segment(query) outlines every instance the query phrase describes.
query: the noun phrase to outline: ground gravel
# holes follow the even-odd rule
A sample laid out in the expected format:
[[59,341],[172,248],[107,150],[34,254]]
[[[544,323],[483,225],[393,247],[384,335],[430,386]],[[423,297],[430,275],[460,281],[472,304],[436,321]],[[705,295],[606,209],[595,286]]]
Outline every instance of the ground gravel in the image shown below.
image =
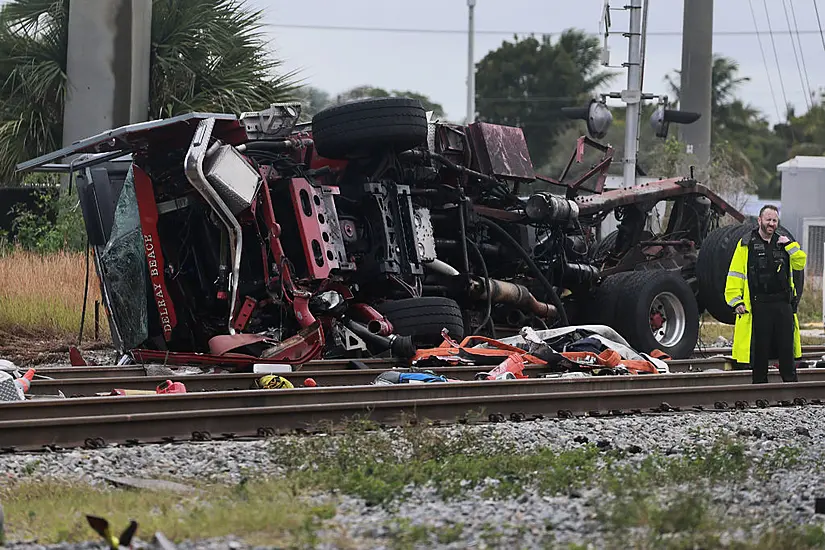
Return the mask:
[[[584,418],[441,428],[448,431],[477,430],[484,441],[508,442],[525,452],[547,447],[559,450],[576,448],[586,443],[631,451],[626,460],[640,460],[650,452],[681,453],[690,445],[712,445],[722,435],[736,436],[745,446],[746,456],[756,459],[788,446],[801,450],[799,466],[773,472],[765,479],[740,486],[722,486],[713,489],[713,500],[738,517],[750,518],[767,526],[823,523],[814,512],[814,499],[825,496],[825,469],[813,465],[825,465],[825,407],[809,406],[742,411],[668,414],[644,417]],[[424,547],[462,548],[515,547],[528,548],[547,545],[551,539],[558,544],[590,541],[599,546],[595,503],[601,499],[597,489],[589,489],[567,496],[547,496],[530,491],[511,499],[488,499],[483,494],[484,486],[469,490],[458,499],[443,500],[432,487],[409,488],[401,501],[392,507],[368,507],[362,500],[344,495],[317,495],[318,500],[335,499],[338,514],[327,524],[326,541],[342,537],[354,542],[358,548],[385,548],[400,535],[400,526],[425,526],[438,532],[461,524],[456,540],[430,540]],[[104,485],[106,476],[134,476],[171,479],[183,482],[188,479],[238,482],[252,470],[277,475],[283,472],[271,450],[272,440],[189,443],[0,455],[0,472],[10,478],[50,476]],[[236,539],[225,539],[178,545],[181,548],[248,548]],[[42,548],[31,544],[11,544],[10,548]],[[94,546],[60,545],[49,548],[89,548]],[[329,542],[322,548],[335,548]],[[487,485],[500,481],[489,479]]]

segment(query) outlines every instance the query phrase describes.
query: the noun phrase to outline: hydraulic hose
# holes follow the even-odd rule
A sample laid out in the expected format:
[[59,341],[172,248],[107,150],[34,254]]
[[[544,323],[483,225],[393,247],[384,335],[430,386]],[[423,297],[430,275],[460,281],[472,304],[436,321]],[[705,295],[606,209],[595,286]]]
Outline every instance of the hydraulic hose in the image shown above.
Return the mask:
[[487,218],[479,217],[479,221],[488,227],[501,238],[509,243],[513,248],[525,261],[548,292],[548,298],[557,309],[562,327],[570,324],[569,323],[564,307],[556,291],[532,259],[528,253],[509,233],[496,223]]
[[411,337],[394,334],[387,336],[381,336],[370,331],[367,326],[345,317],[343,324],[364,341],[384,350],[390,350],[394,356],[404,359],[409,359],[413,357],[417,351],[412,341]]

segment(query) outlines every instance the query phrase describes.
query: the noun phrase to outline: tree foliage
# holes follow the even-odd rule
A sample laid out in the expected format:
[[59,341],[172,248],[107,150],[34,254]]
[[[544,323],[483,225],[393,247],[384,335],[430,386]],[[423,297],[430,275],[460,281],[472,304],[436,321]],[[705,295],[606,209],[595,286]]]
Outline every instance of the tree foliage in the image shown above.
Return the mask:
[[[293,88],[292,74],[279,74],[280,62],[267,47],[267,40],[262,31],[262,13],[250,8],[246,0],[153,0],[149,118],[160,118],[192,110],[235,112],[265,108],[269,103],[289,98]],[[0,181],[11,182],[16,163],[59,148],[62,141],[63,114],[67,85],[68,0],[11,0],[0,8]]]
[[413,99],[418,99],[422,104],[425,110],[432,111],[435,117],[445,117],[445,112],[442,105],[436,102],[429,97],[418,92],[407,90],[393,90],[389,91],[380,87],[366,86],[358,86],[347,91],[337,96],[335,103],[338,104],[361,99],[391,97],[407,97]]
[[161,118],[190,111],[211,110],[234,113],[265,108],[271,103],[289,98],[294,85],[292,81],[294,74],[278,74],[281,63],[267,47],[268,40],[262,33],[262,11],[252,11],[245,0],[153,0],[150,104],[152,117]]
[[329,93],[321,89],[312,86],[306,85],[295,90],[295,96],[296,100],[300,101],[302,105],[301,118],[305,120],[310,120],[318,112],[333,104],[333,101]]
[[15,0],[4,5],[0,11],[0,184],[11,180],[15,165],[19,162],[58,148],[62,139],[63,112],[66,89],[66,57],[68,30],[68,3],[54,0]]
[[442,118],[446,115],[443,106],[424,94],[408,90],[388,90],[379,87],[365,85],[352,88],[334,97],[326,91],[310,86],[304,86],[296,90],[295,95],[302,104],[302,118],[311,119],[313,115],[322,110],[329,107],[353,101],[372,98],[399,97],[406,97],[419,100],[425,109],[433,112],[436,118]]
[[[741,85],[749,81],[748,77],[740,76],[738,63],[734,60],[717,54],[713,58],[712,77],[712,140],[714,147],[724,151],[725,158],[731,167],[752,183],[762,198],[778,198],[780,193],[780,181],[776,169],[777,165],[796,155],[825,155],[825,110],[820,102],[816,102],[803,116],[796,116],[792,106],[787,106],[786,121],[772,126],[763,113],[753,106],[741,100],[738,95]],[[678,78],[679,71],[674,71],[676,77],[669,77],[668,82],[675,97],[679,98],[680,86]]]
[[477,65],[476,84],[476,102],[479,120],[522,127],[529,145],[532,159],[536,165],[542,165],[549,159],[556,139],[571,123],[564,118],[561,112],[563,106],[582,106],[597,89],[610,80],[613,75],[600,69],[600,46],[598,40],[576,30],[567,30],[553,43],[548,36],[521,39],[514,37],[513,41],[504,41],[499,48],[487,54]]

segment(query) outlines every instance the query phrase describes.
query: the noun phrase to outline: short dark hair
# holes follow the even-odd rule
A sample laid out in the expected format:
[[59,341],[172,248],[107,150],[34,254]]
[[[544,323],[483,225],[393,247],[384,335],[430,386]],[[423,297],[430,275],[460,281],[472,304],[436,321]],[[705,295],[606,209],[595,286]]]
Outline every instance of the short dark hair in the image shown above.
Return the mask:
[[776,206],[771,204],[767,204],[763,206],[762,206],[759,212],[759,217],[761,217],[765,210],[774,210],[777,214],[778,216],[779,212],[779,208]]

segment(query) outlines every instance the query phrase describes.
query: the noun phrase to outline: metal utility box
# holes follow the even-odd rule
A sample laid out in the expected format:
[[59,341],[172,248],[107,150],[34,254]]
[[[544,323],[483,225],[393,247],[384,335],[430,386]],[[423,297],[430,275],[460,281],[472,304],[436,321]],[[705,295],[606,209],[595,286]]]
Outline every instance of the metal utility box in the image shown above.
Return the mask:
[[825,239],[825,156],[798,156],[776,166],[781,175],[781,204],[780,223],[793,233],[808,255],[806,276],[821,278],[823,274]]

